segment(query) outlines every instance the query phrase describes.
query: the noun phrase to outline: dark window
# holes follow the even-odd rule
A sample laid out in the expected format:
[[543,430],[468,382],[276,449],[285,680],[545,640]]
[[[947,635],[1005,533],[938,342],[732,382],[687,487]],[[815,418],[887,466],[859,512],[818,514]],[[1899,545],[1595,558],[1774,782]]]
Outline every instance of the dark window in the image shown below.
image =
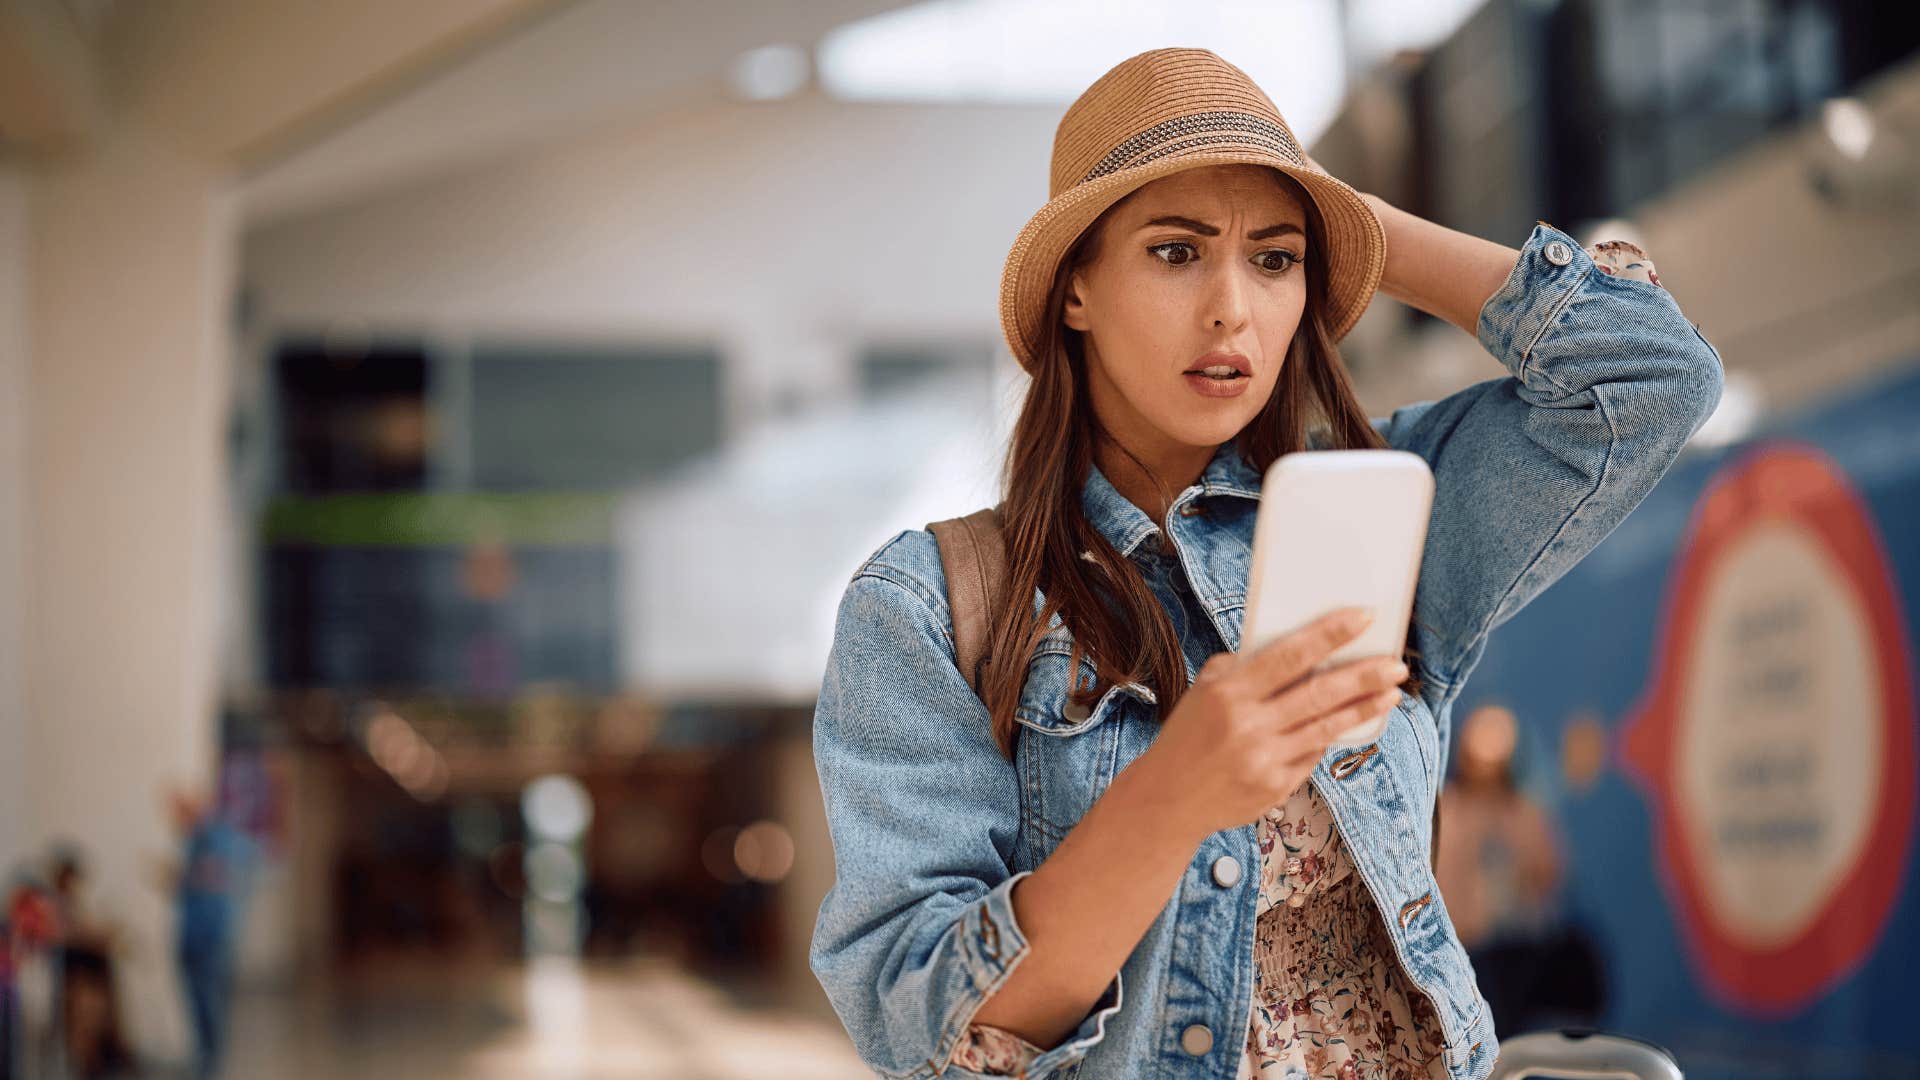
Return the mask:
[[281,345],[276,357],[282,478],[285,490],[300,494],[421,489],[426,480],[429,425],[427,419],[428,359],[419,346],[411,344],[376,344],[368,346],[331,346],[320,340],[294,340]]
[[640,482],[676,464],[717,449],[721,438],[723,388],[719,360],[711,351],[493,343],[474,346],[471,359],[473,484],[477,489],[497,491],[618,489]]

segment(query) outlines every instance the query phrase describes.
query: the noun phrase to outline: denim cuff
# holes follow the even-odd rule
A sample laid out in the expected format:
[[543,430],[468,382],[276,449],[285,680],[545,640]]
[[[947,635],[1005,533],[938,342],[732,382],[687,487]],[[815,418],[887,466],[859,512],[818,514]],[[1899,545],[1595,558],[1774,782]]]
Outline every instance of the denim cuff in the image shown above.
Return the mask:
[[1032,871],[1021,871],[998,883],[964,913],[965,954],[974,987],[984,994],[1000,984],[1019,958],[1027,952],[1029,945],[1015,919],[1011,898],[1012,888]]
[[1482,346],[1514,376],[1526,381],[1528,360],[1554,318],[1583,281],[1594,272],[1594,260],[1572,237],[1540,220],[1532,230],[1506,280],[1484,303],[1477,321],[1477,337]]
[[[945,1066],[981,1006],[1002,984],[1031,948],[1015,918],[1010,895],[1015,885],[1033,871],[1021,871],[998,883],[966,912],[961,923],[966,943],[964,948],[975,993],[971,1006],[944,1031],[940,1059]],[[1121,1008],[1124,988],[1118,972],[1075,1031],[1028,1064],[1027,1075],[1032,1078],[1046,1077],[1050,1071],[1081,1059],[1090,1048],[1104,1038],[1104,1023]]]

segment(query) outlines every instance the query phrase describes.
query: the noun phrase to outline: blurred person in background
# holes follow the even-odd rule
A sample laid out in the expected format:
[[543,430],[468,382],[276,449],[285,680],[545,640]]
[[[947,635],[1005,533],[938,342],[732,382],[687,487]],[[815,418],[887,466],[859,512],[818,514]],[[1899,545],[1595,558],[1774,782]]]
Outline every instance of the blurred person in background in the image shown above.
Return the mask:
[[195,1075],[204,1078],[218,1076],[226,1040],[226,1024],[233,974],[233,963],[255,851],[251,839],[218,811],[209,798],[183,787],[168,793],[169,808],[181,845],[178,863],[163,867],[163,880],[175,895],[177,908],[176,955],[195,1035]]
[[39,874],[24,869],[15,874],[4,911],[0,911],[0,1080],[25,1080],[45,1073],[38,1065],[51,1034],[52,998],[55,982],[49,971],[50,955],[59,946],[59,917],[52,894]]
[[1509,1031],[1522,1031],[1558,1025],[1591,1025],[1600,1018],[1602,989],[1597,957],[1582,933],[1564,919],[1556,900],[1563,865],[1552,821],[1542,807],[1517,787],[1513,764],[1519,729],[1512,711],[1491,704],[1474,710],[1462,725],[1455,771],[1440,797],[1442,822],[1434,872],[1456,929],[1473,962],[1480,990]]
[[76,1077],[96,1077],[130,1070],[135,1062],[124,1035],[115,983],[114,953],[116,933],[92,908],[85,865],[77,850],[62,847],[51,856],[50,871],[59,942],[59,1013],[69,1071]]
[[[1518,250],[1429,222],[1334,179],[1304,154],[1270,100],[1242,71],[1204,49],[1160,49],[1134,56],[1101,77],[1068,109],[1055,134],[1050,199],[1014,240],[1000,290],[1003,329],[1032,381],[1010,442],[1001,504],[967,523],[976,544],[1006,556],[997,612],[987,611],[983,656],[960,658],[942,546],[929,529],[899,532],[857,567],[844,593],[815,717],[814,750],[835,852],[836,880],[818,912],[809,960],[864,1061],[889,1076],[955,1070],[970,1076],[1418,1077],[1481,1080],[1496,1066],[1495,1019],[1432,880],[1430,827],[1456,699],[1492,631],[1578,562],[1649,493],[1720,400],[1721,363],[1635,248],[1586,247],[1542,221]],[[1319,448],[1418,452],[1435,474],[1432,514],[1405,651],[1315,670],[1364,626],[1356,612],[1335,612],[1243,656],[1239,639],[1261,479],[1280,454]],[[1336,347],[1377,289],[1471,333],[1508,374],[1371,422],[1357,401]],[[1329,750],[1338,733],[1386,716],[1385,734],[1364,748]]]

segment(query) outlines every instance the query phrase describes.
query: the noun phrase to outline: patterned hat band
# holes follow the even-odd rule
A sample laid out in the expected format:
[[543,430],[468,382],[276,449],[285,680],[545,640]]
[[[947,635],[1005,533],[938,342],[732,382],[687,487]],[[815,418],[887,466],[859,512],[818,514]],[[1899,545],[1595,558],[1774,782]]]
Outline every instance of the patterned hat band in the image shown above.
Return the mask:
[[1213,111],[1178,117],[1156,124],[1132,136],[1113,149],[1091,170],[1080,179],[1081,183],[1190,149],[1227,143],[1259,146],[1275,152],[1293,163],[1304,166],[1304,157],[1293,137],[1287,130],[1255,114],[1237,111]]

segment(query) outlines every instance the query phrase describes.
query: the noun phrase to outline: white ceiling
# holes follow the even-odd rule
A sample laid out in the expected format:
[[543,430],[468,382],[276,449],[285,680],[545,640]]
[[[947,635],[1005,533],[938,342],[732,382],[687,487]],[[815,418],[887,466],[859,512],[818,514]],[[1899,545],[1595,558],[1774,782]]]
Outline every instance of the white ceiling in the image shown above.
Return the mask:
[[517,34],[423,79],[244,177],[238,194],[248,226],[315,211],[380,187],[465,165],[544,141],[679,108],[706,104],[728,94],[726,75],[733,60],[748,49],[785,42],[807,48],[836,25],[899,6],[900,0],[648,0],[567,0]]

